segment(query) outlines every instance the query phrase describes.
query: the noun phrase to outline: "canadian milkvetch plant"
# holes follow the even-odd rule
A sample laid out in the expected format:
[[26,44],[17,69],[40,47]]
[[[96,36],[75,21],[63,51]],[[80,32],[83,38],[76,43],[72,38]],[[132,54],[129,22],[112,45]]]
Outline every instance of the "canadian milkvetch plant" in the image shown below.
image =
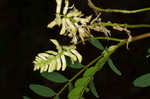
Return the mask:
[[[127,48],[130,42],[132,42],[149,37],[150,37],[150,33],[141,34],[141,35],[133,37],[131,35],[131,31],[128,30],[128,28],[136,28],[145,27],[150,28],[150,25],[144,24],[136,25],[132,25],[115,23],[111,23],[110,21],[106,22],[102,22],[100,16],[102,12],[113,13],[121,13],[125,14],[136,13],[150,10],[150,8],[146,8],[142,9],[129,11],[129,10],[108,9],[104,9],[97,7],[93,4],[91,0],[88,0],[89,7],[90,7],[100,14],[98,14],[95,19],[94,17],[93,19],[92,15],[88,16],[86,16],[73,5],[70,8],[69,4],[69,0],[63,0],[56,0],[56,16],[54,20],[48,24],[48,28],[52,28],[57,25],[61,28],[59,34],[65,36],[67,36],[71,38],[71,45],[67,46],[68,45],[60,45],[58,41],[55,39],[50,39],[50,40],[56,47],[57,51],[48,50],[48,51],[41,53],[38,54],[33,62],[34,64],[34,71],[39,70],[40,70],[41,75],[48,80],[53,82],[56,83],[66,83],[60,90],[57,94],[55,91],[48,87],[36,84],[31,84],[29,85],[30,89],[36,93],[41,96],[48,97],[56,99],[60,99],[60,95],[68,86],[68,99],[84,99],[84,92],[89,93],[87,92],[91,92],[96,98],[99,98],[99,94],[96,90],[94,83],[94,75],[103,68],[106,63],[108,63],[108,65],[112,71],[116,74],[120,76],[122,75],[121,71],[115,66],[111,58],[110,57],[118,48],[126,44],[127,44]],[[84,66],[80,63],[82,63],[82,56],[77,50],[76,46],[80,43],[86,44],[85,43],[85,41],[87,41],[94,46],[99,50],[103,51],[102,52],[99,56],[86,65]],[[138,87],[145,87],[150,86],[150,75],[149,73],[147,74],[142,76],[137,79],[133,82],[134,85]],[[77,74],[70,79],[69,79],[63,75],[54,71],[60,71],[60,70],[64,71],[68,67],[67,66],[74,69],[81,69]],[[107,26],[112,27],[112,28],[121,32],[124,31],[128,34],[128,38],[124,39],[115,38],[111,37],[111,31],[106,28]],[[106,48],[100,43],[98,39],[108,40],[118,42],[116,45],[112,45]],[[104,33],[106,35],[103,37],[94,37],[91,32],[91,30],[92,30]],[[64,1],[65,4],[63,9],[62,5],[63,1]],[[24,96],[24,99],[28,99],[28,97]],[[76,78],[82,75],[79,79]],[[150,49],[148,52],[150,53]]]

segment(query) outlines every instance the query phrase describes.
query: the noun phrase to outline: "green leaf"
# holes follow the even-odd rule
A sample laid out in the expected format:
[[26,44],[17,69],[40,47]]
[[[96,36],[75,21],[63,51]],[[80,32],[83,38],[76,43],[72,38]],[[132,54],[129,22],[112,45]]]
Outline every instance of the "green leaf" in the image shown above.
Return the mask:
[[51,97],[55,95],[56,93],[51,89],[45,86],[40,85],[36,84],[30,84],[29,87],[32,91],[41,96],[46,97]]
[[104,48],[102,44],[101,44],[99,40],[95,39],[96,40],[88,40],[92,45],[101,50],[104,50]]
[[150,53],[150,47],[148,50],[148,53]]
[[85,88],[85,92],[87,93],[91,90],[89,88]]
[[150,73],[146,73],[148,74],[145,74],[137,78],[135,78],[137,79],[133,81],[134,86],[139,87],[146,87],[150,86]]
[[64,83],[68,81],[68,79],[64,76],[61,74],[57,72],[45,72],[41,74],[43,77],[53,82],[58,83]]
[[77,61],[73,64],[71,64],[68,66],[75,69],[79,69],[83,67],[83,65]]
[[99,96],[96,90],[93,80],[91,80],[89,86],[89,88],[93,95],[97,98],[99,98]]
[[112,70],[114,72],[118,75],[121,76],[122,74],[117,68],[114,64],[112,60],[110,59],[108,59],[108,64],[109,66]]
[[70,59],[71,58],[66,57],[66,60],[68,67],[75,69],[79,69],[83,67],[83,65],[77,61],[73,64],[72,63]]
[[69,83],[68,89],[70,92],[73,88],[73,87],[72,83]]
[[95,66],[93,67],[91,67],[86,70],[83,75],[83,77],[89,77],[93,76],[93,75],[97,69],[97,67]]
[[68,99],[80,99],[82,91],[83,91],[84,87],[77,87],[73,89],[72,89],[69,94],[68,97]]
[[23,99],[31,99],[29,97],[25,96],[23,96]]
[[82,77],[84,78],[79,78],[75,83],[75,87],[81,87],[79,86],[83,87],[86,86],[86,85],[89,81],[90,79],[87,77]]

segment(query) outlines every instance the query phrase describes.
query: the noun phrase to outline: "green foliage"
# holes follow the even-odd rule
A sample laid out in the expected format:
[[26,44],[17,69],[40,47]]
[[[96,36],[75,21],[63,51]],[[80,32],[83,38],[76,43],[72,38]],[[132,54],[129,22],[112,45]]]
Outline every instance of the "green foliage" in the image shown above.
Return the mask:
[[51,97],[55,95],[56,93],[51,89],[45,86],[36,84],[30,84],[29,87],[32,91],[41,96],[46,97]]
[[94,71],[98,68],[94,66],[89,68],[84,72],[83,77],[91,77],[94,73]]
[[134,86],[139,87],[149,87],[150,85],[150,73],[146,73],[148,74],[145,74],[137,78],[135,78],[137,79],[133,81]]
[[68,79],[64,76],[61,74],[57,72],[53,72],[47,73],[49,72],[45,72],[41,74],[42,76],[50,81],[57,83],[64,83],[68,81]]
[[101,50],[104,50],[104,48],[102,44],[101,44],[99,40],[95,39],[93,40],[88,40],[92,45]]
[[93,80],[91,80],[89,84],[89,88],[93,95],[97,98],[99,98],[99,96],[96,90],[95,85]]
[[79,69],[83,68],[83,65],[78,61],[77,61],[73,63],[71,61],[67,56],[66,59],[66,60],[68,67],[75,69]]
[[75,87],[81,87],[86,85],[86,82],[87,84],[90,79],[91,78],[86,77],[81,77],[83,78],[79,78],[75,83]]
[[113,71],[118,75],[121,76],[122,74],[116,67],[111,59],[108,59],[108,64],[109,66],[112,70]]
[[84,86],[80,87],[82,86],[78,87],[74,87],[76,88],[72,89],[68,96],[68,99],[80,99],[84,88]]

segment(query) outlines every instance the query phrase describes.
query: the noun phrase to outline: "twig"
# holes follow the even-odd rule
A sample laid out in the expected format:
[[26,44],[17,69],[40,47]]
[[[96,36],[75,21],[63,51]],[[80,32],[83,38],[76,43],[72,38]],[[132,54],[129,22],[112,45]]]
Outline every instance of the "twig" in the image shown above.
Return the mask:
[[135,25],[123,24],[116,23],[102,22],[98,22],[100,23],[95,23],[91,25],[97,26],[98,25],[110,26],[114,27],[112,26],[117,26],[117,25],[128,28],[150,28],[150,24],[139,24]]
[[92,0],[88,0],[89,6],[95,10],[102,12],[116,13],[122,13],[126,14],[137,13],[141,12],[148,11],[150,10],[150,8],[146,8],[135,10],[126,10],[112,9],[103,9],[96,6],[90,1]]

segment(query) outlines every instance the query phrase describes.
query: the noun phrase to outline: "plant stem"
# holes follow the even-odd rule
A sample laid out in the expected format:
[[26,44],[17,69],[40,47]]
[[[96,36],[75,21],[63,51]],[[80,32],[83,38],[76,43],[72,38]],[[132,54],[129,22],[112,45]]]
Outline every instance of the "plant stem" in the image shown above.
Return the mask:
[[[97,39],[98,41],[98,39],[109,40],[118,42],[123,41],[121,39],[109,37],[95,37],[93,38],[89,38],[85,39],[85,41],[93,39]],[[77,44],[83,43],[81,42],[83,41],[78,41],[78,43]]]
[[98,25],[110,26],[114,27],[112,26],[117,26],[118,25],[123,27],[132,28],[141,28],[145,27],[146,28],[150,28],[150,24],[140,24],[134,25],[122,24],[116,23],[102,22],[98,22],[100,23],[95,23],[91,25],[97,26]]
[[82,73],[90,66],[94,63],[103,56],[101,55],[99,56],[93,60],[88,64],[84,66],[84,68],[80,70],[77,74],[70,79],[59,92],[55,95],[54,99],[56,99],[56,97],[60,95],[67,87],[69,84],[70,83],[74,80]]
[[[62,89],[58,92],[54,98],[55,99],[56,99],[56,97],[60,95],[67,87],[69,84],[70,83],[74,80],[82,73],[90,66],[96,62],[97,61],[98,61],[96,65],[94,66],[98,66],[100,62],[101,63],[103,61],[104,61],[103,64],[101,64],[98,68],[93,74],[94,74],[98,71],[101,70],[105,63],[114,52],[120,47],[124,45],[129,41],[127,40],[121,40],[123,41],[119,41],[121,42],[116,45],[113,45],[116,47],[114,49],[107,53],[109,54],[105,57],[103,57],[103,54],[102,54],[89,63],[88,65],[84,66],[84,68],[82,69],[74,76],[67,82],[69,83],[66,83]],[[132,42],[146,38],[150,37],[150,33],[144,33],[146,34],[142,34],[138,36],[133,37],[131,42]],[[102,57],[104,59],[99,59]]]
[[93,4],[91,0],[88,0],[89,6],[95,10],[102,12],[116,13],[121,13],[128,14],[141,12],[148,11],[150,10],[150,8],[146,8],[135,10],[126,10],[112,9],[104,9],[97,7]]

